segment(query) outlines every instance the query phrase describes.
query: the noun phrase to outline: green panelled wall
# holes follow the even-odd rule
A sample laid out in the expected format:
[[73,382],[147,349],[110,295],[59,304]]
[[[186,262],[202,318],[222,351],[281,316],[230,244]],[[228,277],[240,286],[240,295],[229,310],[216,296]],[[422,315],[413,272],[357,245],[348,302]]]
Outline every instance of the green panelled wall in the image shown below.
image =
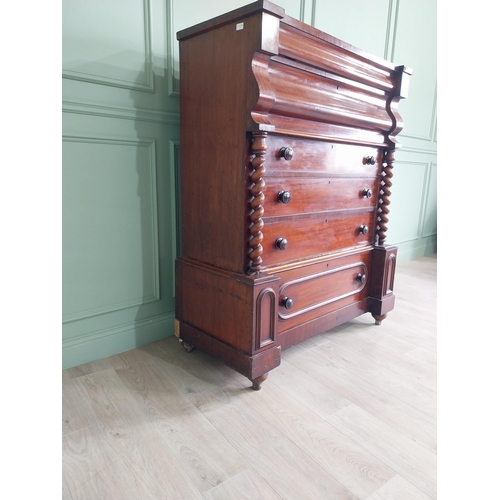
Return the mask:
[[161,0],[63,0],[63,143],[63,367],[67,368],[133,348],[173,334],[174,304],[174,261],[176,253],[176,189],[175,162],[179,141],[179,99],[173,85],[173,34],[172,5]]
[[[174,303],[174,266],[178,237],[177,161],[179,156],[179,96],[177,31],[246,4],[249,0],[126,0],[63,0],[63,143],[63,369],[105,357],[173,335]],[[277,0],[287,13],[379,56],[413,68],[409,98],[399,106],[405,122],[394,174],[388,240],[399,246],[399,262],[436,251],[437,144],[436,133],[436,1],[429,0]]]

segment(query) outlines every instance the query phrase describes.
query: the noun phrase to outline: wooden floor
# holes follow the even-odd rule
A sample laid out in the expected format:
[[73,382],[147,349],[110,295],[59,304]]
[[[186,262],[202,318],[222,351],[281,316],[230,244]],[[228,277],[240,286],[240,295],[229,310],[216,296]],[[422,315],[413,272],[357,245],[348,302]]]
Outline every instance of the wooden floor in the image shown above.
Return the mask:
[[63,487],[63,499],[111,499],[122,500],[175,499],[352,500],[411,500],[436,498],[436,255],[397,265],[395,309],[379,327],[368,314],[283,352],[282,366],[272,371],[259,392],[249,389],[249,381],[202,352],[186,353],[175,337],[63,372]]

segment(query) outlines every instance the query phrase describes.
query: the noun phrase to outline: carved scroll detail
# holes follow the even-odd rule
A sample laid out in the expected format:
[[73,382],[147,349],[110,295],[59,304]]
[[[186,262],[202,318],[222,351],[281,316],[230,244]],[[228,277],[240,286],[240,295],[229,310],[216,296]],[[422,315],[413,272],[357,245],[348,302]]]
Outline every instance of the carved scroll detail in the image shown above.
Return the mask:
[[255,156],[251,161],[252,172],[250,176],[251,182],[251,186],[250,190],[252,198],[250,202],[251,211],[250,218],[251,224],[250,228],[249,255],[250,261],[249,270],[249,274],[259,273],[261,268],[263,247],[262,248],[263,235],[262,231],[264,224],[262,219],[264,212],[264,201],[265,197],[263,191],[265,186],[264,175],[266,171],[264,164],[265,162],[265,154],[267,150],[266,140],[267,132],[254,132],[251,154]]
[[395,149],[386,150],[383,165],[381,184],[380,192],[379,192],[377,228],[376,235],[377,233],[377,245],[385,245],[386,233],[388,229],[387,225],[389,220],[388,217],[391,192],[393,172],[392,171],[395,159]]

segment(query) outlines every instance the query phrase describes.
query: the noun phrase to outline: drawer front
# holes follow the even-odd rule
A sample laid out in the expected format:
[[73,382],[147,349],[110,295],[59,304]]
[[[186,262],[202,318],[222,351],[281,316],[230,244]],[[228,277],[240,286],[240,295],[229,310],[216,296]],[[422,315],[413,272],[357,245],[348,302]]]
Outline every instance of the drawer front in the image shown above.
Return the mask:
[[315,140],[299,139],[287,136],[269,135],[267,141],[267,151],[265,164],[266,172],[266,177],[270,175],[279,175],[296,173],[300,175],[306,172],[313,175],[352,175],[373,178],[381,171],[381,150],[375,147],[340,144]]
[[331,212],[321,216],[291,220],[285,219],[279,222],[264,224],[263,233],[263,266],[273,265],[292,260],[304,258],[346,248],[367,246],[373,241],[374,211],[367,213],[357,213],[352,215],[340,217]]
[[376,204],[379,183],[378,178],[371,179],[357,178],[324,178],[290,177],[285,178],[271,177],[266,179],[266,186],[264,190],[265,200],[264,217],[276,217],[287,215],[320,212],[332,210],[374,208]]
[[370,272],[370,251],[359,254],[351,255],[347,257],[329,260],[324,262],[302,267],[276,274],[280,279],[278,306],[278,331],[281,332],[297,325],[361,300],[368,296]]

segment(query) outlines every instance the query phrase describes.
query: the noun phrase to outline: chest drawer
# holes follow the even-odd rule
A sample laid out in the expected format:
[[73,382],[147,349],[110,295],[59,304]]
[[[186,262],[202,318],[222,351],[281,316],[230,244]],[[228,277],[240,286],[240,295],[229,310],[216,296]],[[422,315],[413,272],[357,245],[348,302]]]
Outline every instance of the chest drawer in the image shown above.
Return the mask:
[[363,253],[305,266],[277,274],[280,278],[278,310],[278,330],[281,332],[299,324],[336,310],[344,306],[363,299],[368,295],[370,272],[370,252]]
[[266,178],[266,186],[264,191],[265,199],[265,208],[264,217],[277,217],[285,215],[318,212],[332,210],[374,208],[376,204],[379,183],[378,178],[324,178],[290,177],[285,178],[277,177]]
[[269,135],[267,141],[267,150],[265,166],[268,175],[280,175],[306,172],[314,176],[327,174],[336,175],[351,175],[374,178],[380,171],[382,156],[379,148],[367,146],[359,146],[327,142],[316,140],[300,139],[288,136]]
[[327,213],[321,216],[297,219],[285,219],[278,222],[265,224],[263,230],[263,262],[265,266],[272,265],[292,260],[304,258],[350,247],[360,247],[371,244],[373,237],[374,211],[367,213],[358,213],[339,216],[333,213]]

